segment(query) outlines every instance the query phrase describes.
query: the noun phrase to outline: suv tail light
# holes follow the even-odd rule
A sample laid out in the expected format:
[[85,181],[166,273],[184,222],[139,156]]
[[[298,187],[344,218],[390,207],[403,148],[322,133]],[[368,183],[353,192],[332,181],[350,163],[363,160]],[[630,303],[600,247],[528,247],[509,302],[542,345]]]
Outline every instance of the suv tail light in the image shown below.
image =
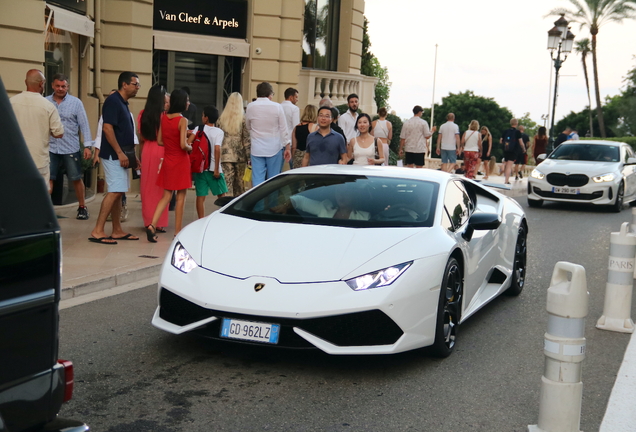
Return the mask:
[[65,373],[64,392],[64,397],[63,402],[67,402],[67,401],[71,400],[73,391],[74,383],[74,374],[73,365],[71,361],[66,360],[58,359],[58,363],[62,365],[64,369]]

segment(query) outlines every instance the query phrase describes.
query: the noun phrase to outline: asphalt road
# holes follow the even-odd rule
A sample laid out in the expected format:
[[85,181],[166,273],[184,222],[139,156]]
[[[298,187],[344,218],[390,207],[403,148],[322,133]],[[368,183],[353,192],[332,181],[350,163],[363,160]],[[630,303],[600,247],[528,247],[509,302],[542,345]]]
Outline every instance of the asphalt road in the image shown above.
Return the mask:
[[86,421],[94,431],[120,432],[237,431],[524,431],[538,420],[540,381],[544,368],[543,339],[547,321],[544,302],[555,262],[568,261],[585,266],[590,297],[590,311],[586,325],[587,357],[583,364],[584,398],[582,408],[581,431],[598,430],[629,336],[593,328],[603,309],[610,232],[618,230],[621,223],[632,219],[628,207],[618,214],[592,209],[545,204],[542,209],[530,209],[521,197],[529,222],[528,280],[525,290],[518,298],[500,297],[461,325],[456,351],[447,360],[432,359],[423,350],[391,356],[329,357],[319,352],[295,352],[221,345],[194,337],[169,335],[152,327],[149,322],[156,306],[156,287],[145,288],[61,311],[60,357],[74,360],[76,385],[73,400],[62,408],[61,416]]

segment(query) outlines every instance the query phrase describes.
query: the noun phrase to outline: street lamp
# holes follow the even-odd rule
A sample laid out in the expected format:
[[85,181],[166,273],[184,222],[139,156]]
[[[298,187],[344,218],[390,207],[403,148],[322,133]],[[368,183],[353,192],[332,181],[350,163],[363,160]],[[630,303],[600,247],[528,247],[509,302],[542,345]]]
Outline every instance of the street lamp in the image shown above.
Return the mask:
[[[548,49],[554,63],[555,73],[555,84],[552,111],[551,123],[549,135],[549,151],[554,150],[554,126],[556,103],[558,89],[559,71],[563,63],[567,58],[568,54],[572,51],[575,35],[569,31],[568,22],[564,17],[564,14],[561,14],[560,18],[554,22],[554,27],[548,31]],[[562,52],[564,56],[562,60],[561,57]],[[556,49],[556,57],[554,54]]]

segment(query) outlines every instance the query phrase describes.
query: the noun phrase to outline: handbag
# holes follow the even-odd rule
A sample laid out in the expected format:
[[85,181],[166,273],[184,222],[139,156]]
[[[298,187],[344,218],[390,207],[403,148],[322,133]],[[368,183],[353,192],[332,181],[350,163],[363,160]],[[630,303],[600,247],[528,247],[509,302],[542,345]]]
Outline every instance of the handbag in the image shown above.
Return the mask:
[[135,170],[138,168],[136,152],[135,151],[135,145],[130,145],[132,146],[121,146],[121,148],[124,153],[127,157],[129,161],[129,165],[128,168]]
[[252,168],[251,166],[247,166],[243,177],[243,181],[246,182],[251,182],[252,178]]

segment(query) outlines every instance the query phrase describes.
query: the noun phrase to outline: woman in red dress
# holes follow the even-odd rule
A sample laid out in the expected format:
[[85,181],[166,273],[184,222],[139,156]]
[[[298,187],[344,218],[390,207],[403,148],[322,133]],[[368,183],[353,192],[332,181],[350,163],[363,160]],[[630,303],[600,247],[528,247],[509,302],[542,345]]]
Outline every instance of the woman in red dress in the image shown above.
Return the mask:
[[546,153],[546,149],[548,141],[547,132],[546,128],[542,126],[543,127],[539,127],[537,135],[535,135],[533,145],[533,156],[535,160],[536,165],[536,160],[539,155]]
[[[165,96],[165,89],[158,85],[150,88],[144,110],[140,112],[137,122],[139,128],[141,163],[142,175],[140,181],[140,186],[143,222],[145,226],[151,225],[155,210],[164,192],[162,187],[157,186],[159,167],[164,157],[164,147],[158,145],[157,138],[161,122],[161,118],[164,114]],[[157,222],[156,232],[165,232],[169,219],[167,207],[161,214]]]
[[157,242],[156,227],[161,214],[168,205],[171,199],[173,191],[176,191],[175,220],[175,236],[181,229],[187,189],[192,185],[190,166],[190,162],[188,154],[193,149],[186,141],[188,120],[180,114],[187,109],[189,102],[187,93],[183,90],[176,90],[171,93],[169,110],[161,119],[161,124],[158,135],[158,144],[164,147],[164,157],[157,180],[157,185],[164,189],[163,195],[157,206],[151,223],[146,228],[147,239],[151,242]]

